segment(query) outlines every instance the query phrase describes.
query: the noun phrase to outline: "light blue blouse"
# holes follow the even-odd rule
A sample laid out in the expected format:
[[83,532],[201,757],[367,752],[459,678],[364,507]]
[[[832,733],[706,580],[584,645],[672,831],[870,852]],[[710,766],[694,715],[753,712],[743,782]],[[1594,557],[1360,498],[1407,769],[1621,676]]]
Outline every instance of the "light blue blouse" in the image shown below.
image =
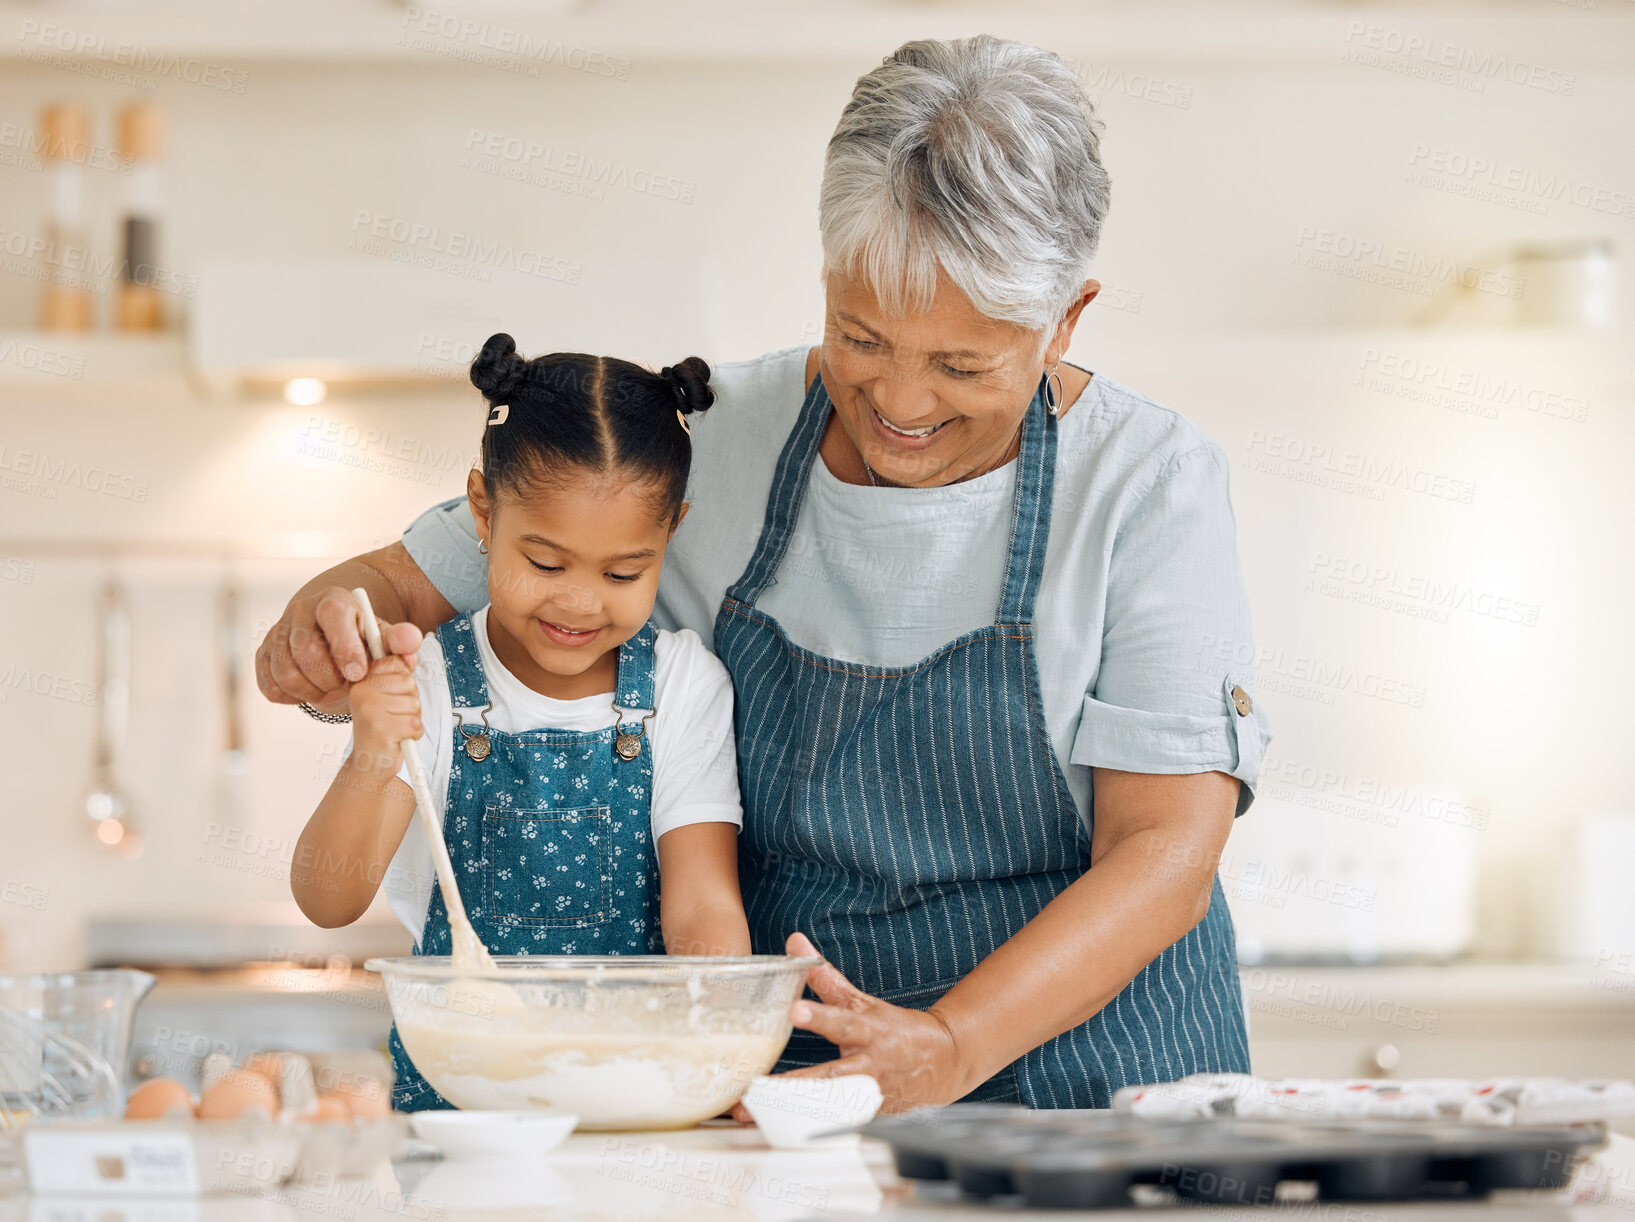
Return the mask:
[[[1249,807],[1273,726],[1254,695],[1252,628],[1228,488],[1229,462],[1218,444],[1184,418],[1098,372],[1060,423],[1055,499],[1036,622],[1042,696],[1053,745],[1081,814],[1089,821],[1092,767],[1161,774],[1224,771],[1241,781],[1238,814]],[[995,617],[1015,481],[1014,463],[960,484],[926,490],[859,487],[838,481],[819,460],[814,467],[787,558],[760,606],[779,621],[796,644],[828,656],[888,667],[909,664]],[[805,346],[715,368],[716,405],[693,423],[694,454],[689,513],[668,550],[654,615],[662,627],[693,629],[710,642],[720,599],[746,566],[761,527],[775,464],[804,399]],[[442,503],[419,517],[403,535],[407,549],[435,586],[461,612],[487,604],[486,567],[464,499]]]

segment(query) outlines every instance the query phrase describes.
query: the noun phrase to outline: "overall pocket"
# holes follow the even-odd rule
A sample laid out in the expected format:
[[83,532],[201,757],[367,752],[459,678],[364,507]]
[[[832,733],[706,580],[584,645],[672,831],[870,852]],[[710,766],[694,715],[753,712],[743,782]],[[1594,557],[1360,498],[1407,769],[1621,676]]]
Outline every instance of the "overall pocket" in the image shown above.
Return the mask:
[[484,814],[483,831],[490,918],[509,924],[586,927],[609,920],[608,844],[611,820],[608,806],[592,806],[574,809],[529,811],[489,806]]

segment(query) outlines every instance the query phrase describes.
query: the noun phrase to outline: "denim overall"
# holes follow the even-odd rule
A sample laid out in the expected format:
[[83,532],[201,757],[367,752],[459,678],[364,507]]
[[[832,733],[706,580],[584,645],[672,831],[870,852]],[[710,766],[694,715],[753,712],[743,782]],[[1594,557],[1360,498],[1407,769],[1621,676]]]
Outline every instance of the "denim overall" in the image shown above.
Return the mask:
[[[639,755],[621,760],[614,750],[617,729],[639,735],[636,722],[594,731],[532,730],[516,733],[486,731],[492,751],[475,762],[465,751],[467,735],[481,729],[480,711],[490,702],[471,615],[445,623],[435,633],[446,660],[450,698],[466,725],[456,724],[443,831],[469,919],[480,938],[494,955],[662,954],[654,853],[649,834],[653,766],[650,740],[641,733]],[[656,627],[650,622],[619,649],[615,689],[620,710],[654,709]],[[400,1112],[452,1107],[417,1073],[393,1026],[388,1043],[396,1075],[392,1104]],[[449,955],[452,935],[440,885],[434,885],[416,955]]]
[[[757,549],[741,578],[726,594],[716,621],[714,645],[735,680],[737,741],[745,814],[740,846],[741,883],[755,951],[780,953],[790,932],[806,932],[824,956],[861,989],[897,1005],[923,1009],[938,999],[1090,868],[1090,840],[1055,756],[1043,713],[1032,620],[1050,526],[1058,432],[1040,386],[1023,422],[1009,551],[995,623],[959,637],[912,666],[876,667],[825,657],[795,645],[775,620],[756,608],[787,550],[832,404],[818,378],[779,460]],[[1231,920],[1217,876],[1205,920],[1161,954],[1094,1017],[1026,1054],[966,1097],[1046,1108],[1106,1108],[1120,1086],[1170,1081],[1195,1072],[1248,1072],[1249,1056]],[[797,1029],[778,1068],[783,1070],[835,1059],[833,1044]]]

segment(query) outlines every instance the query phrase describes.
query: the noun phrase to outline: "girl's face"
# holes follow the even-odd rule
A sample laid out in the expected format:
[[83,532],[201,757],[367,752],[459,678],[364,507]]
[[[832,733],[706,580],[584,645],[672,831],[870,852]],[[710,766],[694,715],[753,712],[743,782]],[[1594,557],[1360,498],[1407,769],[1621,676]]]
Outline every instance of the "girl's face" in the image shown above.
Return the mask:
[[578,472],[564,480],[534,483],[525,495],[505,494],[490,504],[479,472],[471,473],[468,494],[479,537],[489,544],[490,637],[502,662],[525,683],[547,695],[567,699],[612,690],[619,646],[638,632],[651,615],[666,547],[676,525],[656,514],[654,487],[612,473]]

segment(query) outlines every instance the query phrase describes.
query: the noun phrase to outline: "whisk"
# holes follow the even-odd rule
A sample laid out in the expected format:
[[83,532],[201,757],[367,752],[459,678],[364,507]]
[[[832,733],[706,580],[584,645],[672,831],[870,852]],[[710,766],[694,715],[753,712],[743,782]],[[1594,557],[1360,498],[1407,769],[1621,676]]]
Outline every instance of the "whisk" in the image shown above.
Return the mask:
[[108,1061],[80,1041],[15,1010],[0,1005],[0,1131],[16,1130],[34,1116],[68,1115],[91,1118],[118,1118],[122,1113],[123,1100],[119,1081]]

